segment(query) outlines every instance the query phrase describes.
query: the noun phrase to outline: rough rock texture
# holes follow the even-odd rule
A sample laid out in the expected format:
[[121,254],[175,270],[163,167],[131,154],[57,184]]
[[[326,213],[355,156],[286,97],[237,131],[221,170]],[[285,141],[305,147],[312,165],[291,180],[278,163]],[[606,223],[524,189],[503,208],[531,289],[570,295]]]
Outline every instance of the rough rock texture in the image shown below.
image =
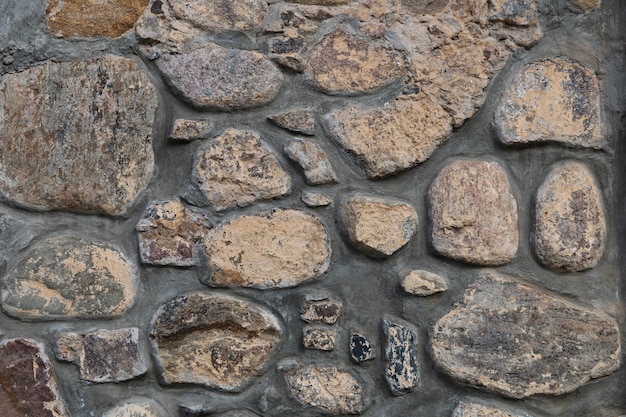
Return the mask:
[[181,406],[181,411],[182,413],[180,417],[248,417],[260,417],[259,415],[251,411],[243,409],[237,409],[221,412],[215,413],[213,407],[209,406]]
[[137,285],[135,268],[116,247],[105,243],[80,239],[73,237],[56,237],[42,241],[29,252],[27,257],[21,261],[10,272],[5,282],[5,289],[2,294],[2,305],[5,312],[13,316],[33,320],[48,320],[58,318],[98,318],[119,316],[133,304]]
[[466,262],[484,265],[499,265],[509,262],[516,254],[518,247],[518,225],[517,204],[512,192],[504,169],[496,162],[471,161],[456,161],[445,167],[433,181],[428,193],[432,210],[432,245],[437,252],[447,257]]
[[599,6],[600,2],[600,0],[570,0],[573,4],[579,7],[584,11],[587,12],[595,9]]
[[7,261],[14,260],[20,251],[28,246],[33,238],[33,235],[28,223],[13,218],[0,212],[0,259]]
[[418,342],[415,330],[402,323],[391,321],[387,319],[383,319],[382,324],[384,333],[386,337],[385,352],[385,377],[393,395],[403,395],[413,390],[418,386],[419,380],[419,365],[417,359],[417,348]]
[[401,275],[401,285],[406,293],[422,296],[428,296],[448,290],[448,285],[445,279],[439,275],[423,270],[412,270]]
[[352,333],[350,340],[350,351],[351,357],[354,362],[359,363],[373,359],[374,359],[376,355],[372,346],[368,339],[364,335],[354,332],[356,333]]
[[96,1],[74,0],[49,0],[46,12],[46,22],[49,30],[59,37],[118,37],[132,28],[148,4],[149,0],[100,0]]
[[226,0],[208,0],[191,2],[182,0],[168,0],[171,6],[175,16],[180,19],[189,21],[194,25],[202,29],[209,30],[249,30],[254,28],[260,24],[263,19],[268,8],[267,2],[263,0],[240,0],[236,1]]
[[338,182],[337,176],[326,154],[320,146],[310,141],[298,140],[293,140],[283,149],[288,157],[298,163],[303,169],[307,184],[312,185],[316,185],[333,184]]
[[534,229],[536,254],[542,263],[549,268],[563,271],[574,272],[594,267],[600,260],[604,251],[607,229],[601,194],[594,180],[593,175],[584,164],[576,162],[567,162],[554,167],[548,174],[542,185],[538,189],[536,200]]
[[180,201],[175,200],[159,203],[154,203],[149,206],[136,226],[138,234],[141,260],[145,263],[159,265],[191,266],[197,264],[197,257],[195,253],[195,245],[202,243],[204,235],[210,228],[210,221],[203,215],[184,207]]
[[356,248],[374,256],[390,256],[409,242],[417,230],[418,218],[416,211],[411,205],[403,201],[389,198],[374,197],[362,194],[355,194],[344,199],[341,204],[340,215],[350,241]]
[[143,401],[141,402],[129,402],[113,407],[105,412],[102,417],[166,417],[152,402]]
[[465,402],[461,402],[454,410],[451,417],[523,417],[517,414],[514,414],[489,406],[479,404],[475,403]]
[[501,141],[506,144],[554,141],[580,147],[599,149],[606,145],[600,113],[600,94],[599,83],[595,75],[580,65],[570,61],[556,58],[529,64],[522,68],[503,95],[495,114],[495,121]]
[[0,189],[5,197],[29,208],[44,209],[58,209],[122,215],[151,178],[153,169],[152,132],[157,104],[156,92],[150,80],[135,61],[125,58],[107,55],[102,57],[85,61],[58,63],[51,62],[0,77]]
[[278,126],[288,130],[310,136],[315,134],[315,120],[313,112],[307,109],[301,109],[297,110],[275,114],[267,118]]
[[182,141],[188,141],[208,138],[214,124],[208,120],[198,120],[176,119],[173,124],[172,128],[169,135],[169,140]]
[[331,205],[333,201],[330,197],[324,194],[307,191],[302,192],[301,200],[308,206],[311,207],[322,207]]
[[230,287],[240,286],[262,288],[291,287],[323,274],[329,267],[331,250],[329,238],[323,224],[315,217],[302,211],[286,209],[278,209],[253,215],[236,217],[208,232],[204,241],[211,271],[208,281],[210,285]]
[[207,147],[199,151],[195,162],[192,176],[195,184],[203,193],[216,210],[222,210],[233,207],[248,205],[256,201],[281,197],[291,193],[291,177],[280,165],[275,155],[259,137],[256,133],[250,131],[229,129],[211,142]]
[[320,299],[312,298],[305,301],[302,307],[300,316],[303,321],[310,323],[322,323],[330,325],[335,324],[338,320],[342,311],[342,302],[329,298],[324,298]]
[[175,91],[193,106],[204,109],[231,110],[254,107],[269,103],[275,98],[282,84],[283,78],[282,74],[271,61],[258,52],[224,48],[214,44],[210,44],[191,51],[178,54],[165,54],[156,60],[157,65]]
[[260,306],[245,300],[219,294],[193,293],[179,296],[169,301],[160,308],[153,317],[151,337],[154,345],[161,375],[165,383],[194,383],[226,391],[240,391],[261,371],[280,341],[280,327],[276,318],[269,312]]
[[323,327],[313,326],[308,326],[303,329],[303,344],[306,349],[309,349],[325,351],[331,351],[335,349],[337,334],[337,330]]
[[442,370],[457,380],[494,391],[509,397],[522,398],[537,394],[547,394],[558,395],[576,390],[591,379],[611,374],[619,368],[621,351],[620,338],[616,321],[602,312],[581,307],[543,292],[526,284],[493,274],[487,274],[478,279],[466,292],[462,303],[458,304],[435,324],[431,338],[433,359]]
[[44,352],[44,347],[34,340],[20,338],[3,341],[0,345],[0,407],[3,417],[69,417],[62,402],[59,397],[56,384],[49,361]]

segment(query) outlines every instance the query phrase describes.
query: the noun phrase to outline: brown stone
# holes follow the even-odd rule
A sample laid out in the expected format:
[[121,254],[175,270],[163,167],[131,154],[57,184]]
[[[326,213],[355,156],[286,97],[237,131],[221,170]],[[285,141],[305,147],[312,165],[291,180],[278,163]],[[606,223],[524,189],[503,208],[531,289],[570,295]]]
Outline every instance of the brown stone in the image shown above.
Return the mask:
[[325,351],[331,351],[335,349],[337,334],[337,330],[328,328],[308,326],[303,329],[303,344],[306,349],[309,349]]
[[519,144],[535,142],[560,142],[577,147],[600,149],[606,145],[600,113],[600,94],[598,81],[594,74],[580,65],[563,59],[556,58],[526,65],[515,77],[502,97],[495,114],[495,121],[501,141],[506,144]]
[[259,375],[280,341],[280,327],[276,318],[266,310],[260,306],[245,300],[229,296],[210,293],[194,293],[176,297],[165,304],[153,316],[151,335],[156,352],[162,378],[166,384],[181,383],[194,383],[226,391],[239,391],[249,384],[255,376]]
[[553,269],[570,272],[581,271],[595,266],[601,258],[605,247],[606,233],[606,223],[600,190],[597,186],[593,175],[583,163],[569,162],[558,165],[551,170],[538,190],[536,200],[534,232],[536,253],[540,261],[546,266]]
[[302,307],[300,316],[303,321],[310,323],[322,323],[330,325],[335,324],[341,315],[342,307],[342,302],[329,298],[318,298],[314,297],[305,301]]
[[213,127],[213,123],[207,120],[198,120],[176,119],[173,124],[172,128],[169,135],[169,140],[182,141],[189,141],[208,138]]
[[461,402],[455,409],[451,417],[523,417],[500,409],[485,405],[475,403],[465,402]]
[[418,216],[413,207],[404,201],[388,198],[375,197],[362,194],[355,194],[344,199],[341,204],[340,215],[347,232],[350,241],[354,246],[368,254],[376,256],[390,256],[409,242],[417,230],[418,222]]
[[59,397],[56,382],[48,359],[45,353],[45,348],[35,340],[21,339],[6,340],[0,344],[0,407],[3,417],[70,417]]
[[424,270],[414,270],[401,274],[401,285],[405,292],[420,296],[428,296],[442,292],[447,291],[448,285],[445,279],[438,275]]
[[100,0],[96,1],[76,0],[49,0],[46,12],[46,22],[49,30],[59,37],[118,37],[132,28],[148,4],[149,0]]
[[511,261],[516,254],[518,247],[518,228],[517,203],[511,191],[506,173],[498,163],[478,161],[456,161],[445,167],[434,180],[428,192],[432,209],[432,243],[435,250],[442,255],[456,260],[483,265],[499,265]]
[[256,201],[276,198],[285,196],[291,193],[291,177],[280,165],[275,155],[261,139],[252,131],[230,129],[209,143],[207,147],[200,150],[196,158],[192,175],[195,183],[215,209],[220,211],[229,208],[248,205]]
[[320,146],[310,141],[298,140],[293,140],[283,149],[289,158],[297,162],[303,169],[307,184],[312,185],[334,184],[338,182],[337,176],[326,154]]
[[206,235],[205,244],[211,272],[207,280],[208,285],[231,287],[249,287],[262,288],[291,287],[321,275],[329,268],[331,253],[330,240],[323,224],[315,217],[303,211],[284,209],[278,209],[257,214],[237,217],[213,229]]
[[435,324],[431,340],[433,358],[438,367],[457,380],[493,391],[512,398],[523,398],[536,394],[559,395],[576,390],[591,379],[611,374],[619,368],[621,354],[619,333],[616,321],[601,311],[581,307],[566,300],[555,297],[527,284],[491,273],[480,277],[466,292],[462,302],[458,304]]
[[275,114],[267,118],[278,126],[288,130],[306,135],[315,135],[315,119],[312,111],[305,109],[301,109],[297,110]]
[[85,61],[58,63],[51,62],[0,77],[0,189],[7,198],[27,207],[46,210],[57,209],[123,215],[139,193],[149,182],[153,169],[152,132],[158,102],[156,92],[150,80],[134,60],[109,55]]
[[573,4],[579,7],[584,11],[587,12],[595,9],[599,6],[600,2],[600,0],[570,0]]
[[303,191],[301,199],[307,206],[312,207],[322,207],[331,205],[333,201],[330,197],[324,194],[307,191]]
[[538,17],[537,8],[537,0],[493,0],[491,3],[491,13],[489,17],[490,21],[501,21],[510,25],[523,26],[528,26],[532,24],[537,24]]
[[102,417],[166,417],[166,416],[159,406],[157,406],[152,400],[141,400],[143,401],[126,402],[110,409],[105,412]]
[[206,30],[249,30],[258,26],[264,18],[268,8],[267,2],[263,0],[239,0],[235,1],[227,0],[208,0],[191,2],[182,0],[168,0],[171,6],[175,16],[179,19],[187,20],[199,28]]

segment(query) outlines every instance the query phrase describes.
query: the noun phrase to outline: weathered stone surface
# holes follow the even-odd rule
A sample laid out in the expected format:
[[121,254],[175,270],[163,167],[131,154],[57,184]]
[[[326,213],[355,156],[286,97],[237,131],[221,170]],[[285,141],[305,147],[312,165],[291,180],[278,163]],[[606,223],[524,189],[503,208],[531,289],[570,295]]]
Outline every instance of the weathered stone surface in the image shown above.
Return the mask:
[[207,217],[184,207],[180,201],[174,200],[165,202],[151,204],[144,213],[142,218],[136,226],[138,233],[141,260],[145,263],[159,265],[192,266],[198,262],[195,252],[195,245],[202,243],[204,235],[211,225]]
[[240,286],[262,288],[291,287],[323,274],[329,267],[331,250],[329,237],[323,224],[315,217],[302,211],[286,209],[278,209],[253,215],[237,217],[213,229],[206,235],[205,244],[211,270],[210,276],[207,280],[209,285],[232,287]]
[[492,21],[501,21],[511,25],[522,26],[526,26],[537,23],[537,0],[496,0],[492,2],[489,19]]
[[49,0],[46,12],[46,22],[49,30],[59,37],[118,37],[132,28],[148,4],[149,0],[100,0],[96,1],[74,0]]
[[28,224],[23,221],[15,219],[0,212],[0,257],[6,261],[14,259],[21,250],[27,247],[33,238],[33,235]]
[[448,285],[445,279],[439,275],[423,270],[413,270],[405,273],[401,274],[401,285],[406,293],[422,296],[428,296],[448,290]]
[[332,93],[352,93],[369,91],[388,84],[403,77],[405,72],[403,56],[388,44],[377,43],[346,32],[342,29],[335,29],[324,37],[320,43],[313,48],[306,69],[306,75],[311,78],[315,85],[324,91]]
[[282,84],[283,76],[271,61],[258,52],[224,48],[214,44],[210,44],[188,52],[177,54],[165,54],[155,61],[159,68],[173,88],[177,92],[188,102],[196,107],[220,110],[233,110],[254,107],[269,103],[275,98]]
[[418,346],[417,334],[414,329],[403,323],[383,319],[382,324],[384,333],[386,337],[385,352],[386,365],[385,368],[385,377],[393,395],[402,395],[411,391],[416,388],[419,382],[419,365],[417,359],[417,344]]
[[213,126],[213,122],[206,120],[198,120],[176,119],[173,124],[172,128],[169,135],[169,140],[182,141],[189,141],[208,138]]
[[249,30],[254,28],[260,24],[266,14],[268,7],[267,2],[263,0],[240,0],[236,1],[226,0],[209,0],[192,2],[181,0],[168,0],[171,6],[175,16],[180,19],[186,20],[202,29],[209,30]]
[[493,407],[475,403],[465,402],[461,402],[455,409],[451,417],[523,417],[517,414],[513,414]]
[[600,0],[570,0],[573,4],[579,7],[584,11],[587,12],[595,9],[599,6],[600,2]]
[[359,414],[366,409],[365,396],[365,391],[362,383],[351,374],[333,367],[323,366],[289,364],[282,366],[281,370],[291,394],[297,401],[306,406],[311,407],[325,414]]
[[280,113],[268,117],[268,119],[278,126],[288,130],[306,135],[315,135],[315,120],[313,112],[307,109],[299,109],[292,111]]
[[129,402],[113,407],[105,412],[102,417],[165,417],[165,414],[158,409],[161,408],[156,406],[150,401],[142,401],[140,402]]
[[599,83],[595,75],[577,63],[556,58],[526,65],[516,76],[504,94],[495,113],[495,122],[501,141],[506,144],[512,144],[553,141],[565,143],[573,146],[600,149],[606,145],[600,113],[600,100]]
[[69,417],[62,402],[59,397],[56,384],[49,361],[45,354],[44,347],[35,341],[27,339],[12,339],[0,343],[0,407],[3,417]]
[[7,198],[27,207],[39,209],[61,209],[122,215],[151,178],[153,167],[153,155],[151,139],[157,101],[157,95],[150,80],[133,60],[109,55],[86,61],[58,63],[51,62],[0,77],[0,189]]
[[620,358],[620,337],[616,321],[602,312],[581,307],[543,292],[529,285],[494,274],[486,274],[475,282],[466,292],[462,303],[458,304],[435,324],[431,337],[433,359],[442,370],[457,380],[494,391],[509,397],[522,398],[537,394],[561,394],[573,391],[592,379],[610,374],[619,368]]
[[295,3],[310,4],[319,5],[330,6],[339,5],[351,2],[352,0],[288,0],[291,2]]
[[350,350],[351,358],[357,363],[359,363],[370,360],[375,358],[375,353],[369,340],[363,335],[355,332],[356,333],[352,333],[350,341]]
[[322,207],[331,205],[333,201],[330,197],[324,194],[307,191],[302,192],[301,200],[308,206],[311,207]]
[[242,409],[238,409],[215,413],[213,407],[209,406],[202,406],[195,405],[191,406],[181,406],[181,411],[182,413],[180,417],[249,417],[261,417],[255,413],[248,410]]
[[259,137],[255,132],[229,129],[211,142],[206,148],[200,150],[196,158],[192,175],[194,182],[205,195],[209,202],[218,210],[239,206],[245,206],[257,201],[281,197],[291,193],[291,177],[280,165],[275,155]]
[[331,351],[335,349],[337,334],[337,330],[335,329],[312,326],[308,326],[303,329],[303,344],[306,349],[310,349],[326,351]]
[[269,312],[260,306],[245,300],[219,294],[201,293],[194,293],[176,297],[162,306],[153,316],[151,337],[156,350],[161,375],[165,383],[195,383],[226,391],[241,391],[255,376],[260,373],[280,341],[280,327],[276,318]]
[[341,315],[342,307],[342,302],[329,298],[324,298],[320,299],[315,298],[311,299],[307,299],[304,303],[301,310],[301,319],[306,322],[311,323],[322,323],[331,325],[336,323]]
[[435,250],[444,256],[466,262],[484,265],[499,265],[509,262],[516,254],[518,247],[518,225],[517,204],[512,192],[504,169],[496,162],[471,161],[456,161],[445,167],[434,180],[428,192],[432,209],[432,243]]
[[404,201],[388,198],[375,197],[362,194],[355,194],[344,199],[341,204],[340,215],[351,243],[360,250],[375,256],[390,256],[409,242],[417,230],[418,220],[417,214],[412,206]]
[[337,176],[326,154],[320,146],[310,141],[298,140],[293,140],[283,149],[287,156],[299,164],[303,170],[307,184],[312,185],[316,185],[333,184],[338,182]]
[[116,247],[105,243],[80,239],[73,237],[57,237],[42,241],[30,251],[27,257],[21,261],[10,272],[5,282],[5,289],[2,294],[2,305],[5,312],[13,316],[33,320],[48,320],[58,318],[99,318],[119,316],[133,304],[137,285],[137,281],[135,268]]
[[594,267],[603,255],[606,237],[606,223],[601,195],[592,174],[583,163],[569,162],[557,166],[551,170],[538,190],[536,200],[534,232],[536,253],[541,262],[547,267],[558,270],[572,272]]

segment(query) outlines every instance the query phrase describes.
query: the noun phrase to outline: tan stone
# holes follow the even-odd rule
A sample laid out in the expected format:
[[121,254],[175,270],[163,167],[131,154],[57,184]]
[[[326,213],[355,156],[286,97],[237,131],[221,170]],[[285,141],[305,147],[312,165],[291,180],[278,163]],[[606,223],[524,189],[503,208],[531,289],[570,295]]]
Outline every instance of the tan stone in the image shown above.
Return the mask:
[[413,270],[403,274],[401,277],[402,278],[401,285],[406,293],[422,296],[428,296],[448,290],[448,285],[445,279],[438,275],[424,270]]
[[324,194],[307,191],[302,192],[301,200],[308,206],[311,207],[322,207],[331,205],[333,201],[330,197]]
[[332,298],[326,297],[320,297],[308,296],[302,307],[300,316],[303,321],[310,323],[323,323],[329,325],[335,324],[341,315],[342,307],[342,303]]
[[267,118],[278,126],[291,131],[308,135],[314,135],[315,131],[315,117],[312,111],[307,109],[301,109],[297,110],[275,114]]
[[325,351],[331,351],[335,349],[337,334],[337,329],[309,326],[308,326],[303,329],[303,344],[306,349],[311,349]]
[[253,215],[236,217],[211,230],[206,236],[205,243],[211,272],[207,280],[208,284],[217,286],[234,287],[240,286],[261,288],[292,287],[323,274],[329,267],[331,250],[329,237],[323,224],[315,217],[303,211],[286,209],[277,209]]
[[515,414],[499,409],[489,406],[475,403],[465,402],[461,402],[455,409],[451,417],[522,417],[521,415]]
[[432,243],[435,250],[442,255],[456,260],[483,265],[499,265],[511,261],[517,253],[518,245],[518,226],[517,203],[511,191],[507,176],[503,168],[496,162],[475,161],[457,161],[450,164],[441,171],[432,183],[428,193],[432,210]]
[[344,199],[341,204],[340,211],[340,216],[345,227],[350,241],[357,248],[371,255],[378,256],[390,256],[409,242],[417,230],[418,222],[418,216],[413,207],[404,201],[388,198],[375,197],[362,194],[355,194]]
[[594,74],[580,65],[563,59],[556,58],[526,65],[515,77],[502,97],[495,114],[495,121],[501,141],[506,144],[512,144],[555,141],[565,143],[572,146],[599,149],[606,145],[600,113],[600,93],[598,81]]
[[166,415],[162,412],[160,407],[155,405],[152,400],[144,400],[142,401],[126,402],[110,409],[105,412],[102,417],[166,417]]
[[338,182],[337,176],[324,150],[318,145],[310,141],[298,140],[292,140],[283,150],[289,158],[297,162],[303,169],[307,184],[312,185],[334,184]]
[[173,124],[172,128],[169,135],[169,140],[182,141],[188,141],[208,138],[213,126],[213,122],[206,120],[198,120],[176,119]]
[[592,174],[584,164],[576,162],[567,162],[553,168],[537,191],[534,229],[536,254],[541,262],[547,267],[563,271],[574,272],[594,267],[600,260],[604,251],[606,236],[606,223],[601,194]]
[[206,0],[200,1],[168,0],[171,6],[175,16],[179,19],[187,20],[199,28],[207,30],[249,30],[258,26],[264,18],[268,8],[267,2],[263,0]]

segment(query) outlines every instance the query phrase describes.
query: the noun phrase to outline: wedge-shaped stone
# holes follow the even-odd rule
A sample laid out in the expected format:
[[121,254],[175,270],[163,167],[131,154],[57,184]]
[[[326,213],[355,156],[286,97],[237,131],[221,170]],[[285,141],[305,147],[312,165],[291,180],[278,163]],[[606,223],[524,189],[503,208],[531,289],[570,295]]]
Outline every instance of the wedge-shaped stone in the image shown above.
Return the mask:
[[600,311],[584,308],[562,299],[557,298],[529,285],[494,274],[486,274],[480,278],[465,292],[464,299],[436,323],[433,329],[431,342],[434,361],[443,371],[459,381],[494,391],[511,398],[523,398],[536,394],[549,394],[558,395],[573,391],[592,379],[613,373],[619,368],[621,351],[617,321]]
[[161,376],[166,384],[183,383],[194,383],[226,391],[240,391],[260,373],[280,341],[280,327],[277,320],[271,313],[260,306],[246,300],[218,294],[198,292],[179,296],[165,303],[155,314],[152,321],[151,338],[155,348]]
[[589,169],[583,163],[569,162],[555,167],[549,173],[537,192],[534,229],[536,254],[544,265],[555,270],[574,272],[594,267],[602,256],[605,247],[606,233],[606,221],[600,192]]
[[475,403],[467,402],[461,402],[455,409],[451,417],[522,417],[521,415],[515,414],[490,406]]
[[288,157],[299,164],[303,170],[307,184],[312,185],[334,184],[338,182],[337,176],[324,150],[318,145],[310,141],[298,140],[293,140],[283,149]]
[[260,24],[267,12],[268,6],[266,0],[210,0],[198,1],[168,0],[176,17],[188,21],[202,29],[209,30],[249,30],[254,28]]
[[382,324],[384,333],[386,337],[385,352],[386,365],[385,366],[385,376],[388,384],[391,390],[394,395],[401,395],[406,394],[416,388],[419,382],[419,366],[417,358],[417,344],[418,346],[417,334],[413,328],[405,323],[401,323],[397,320],[392,321],[384,318]]

